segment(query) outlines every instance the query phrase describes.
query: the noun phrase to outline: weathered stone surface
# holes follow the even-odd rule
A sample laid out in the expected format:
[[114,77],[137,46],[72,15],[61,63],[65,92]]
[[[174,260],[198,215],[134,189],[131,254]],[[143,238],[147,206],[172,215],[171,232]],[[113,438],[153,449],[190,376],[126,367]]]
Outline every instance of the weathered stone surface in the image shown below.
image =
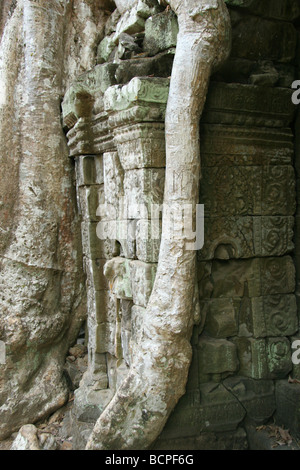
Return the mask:
[[118,41],[116,34],[112,34],[111,36],[106,36],[100,43],[97,50],[97,58],[98,64],[100,64],[104,62],[107,62],[110,56],[116,47],[117,47]]
[[152,219],[150,220],[138,220],[136,226],[136,255],[139,260],[148,263],[157,263],[159,255],[161,234],[161,219]]
[[216,433],[206,432],[196,437],[172,439],[164,439],[163,434],[155,443],[153,450],[171,450],[175,451],[179,449],[188,451],[193,450],[210,450],[208,451],[217,450],[248,450],[248,445],[247,436],[245,431],[242,427],[237,429],[237,431]]
[[206,312],[205,331],[211,336],[215,338],[225,338],[236,335],[238,331],[238,318],[236,309],[234,304],[233,299],[221,298],[219,299],[215,299],[205,302],[200,302],[200,308],[201,312]]
[[104,274],[108,281],[111,292],[119,299],[125,299],[129,300],[132,299],[131,279],[130,274],[130,264],[129,260],[121,257],[116,257],[106,262],[104,269]]
[[200,259],[204,259],[208,260],[214,258],[221,259],[261,257],[282,256],[292,251],[294,247],[293,240],[293,234],[294,218],[281,216],[246,217],[233,217],[205,218],[204,227],[205,234],[204,245],[200,252]]
[[275,397],[275,391],[273,381],[259,380],[259,381],[244,377],[229,377],[223,382],[224,386],[236,397],[246,410],[247,414],[247,420],[254,424],[259,425],[268,421],[272,416],[276,408]]
[[159,123],[144,123],[123,127],[114,131],[114,140],[117,146],[119,157],[124,170],[129,170],[141,168],[147,168],[156,167],[160,168],[165,166],[165,150],[164,125]]
[[245,17],[241,16],[238,22],[236,16],[233,31],[232,56],[247,58],[254,60],[266,59],[289,63],[295,57],[297,38],[296,30],[291,23],[283,22],[277,22],[253,16],[249,16]]
[[280,88],[267,88],[260,86],[237,84],[212,83],[210,86],[202,119],[203,123],[220,124],[226,124],[253,127],[257,126],[266,127],[288,127],[293,119],[295,111],[291,99],[291,90]]
[[[203,167],[213,167],[260,166],[267,167],[273,165],[291,165],[293,161],[294,148],[293,135],[290,129],[284,128],[277,129],[273,128],[243,126],[237,126],[230,124],[231,125],[209,124],[203,124],[201,134],[201,157]],[[278,106],[278,112],[282,112],[285,106],[290,106],[290,102],[287,96],[281,106]],[[237,88],[237,94],[240,94],[240,104],[237,106],[240,111],[243,107],[243,95]],[[248,110],[251,105],[251,98],[250,96],[245,106]],[[272,108],[266,104],[265,111]],[[221,102],[220,107],[224,110],[225,108]],[[247,95],[248,88],[245,89]]]
[[154,55],[171,47],[175,47],[177,43],[178,27],[178,22],[175,14],[171,10],[149,17],[145,24],[145,37],[143,46],[146,51],[149,51],[150,55]]
[[134,304],[139,306],[146,307],[152,290],[155,278],[157,266],[155,263],[145,263],[141,261],[134,261],[136,260],[130,262],[131,277],[132,287],[132,295]]
[[148,76],[153,74],[158,77],[166,78],[170,77],[174,58],[175,51],[174,49],[170,49],[151,57],[145,57],[139,58],[137,57],[133,60],[122,60],[118,65],[115,75],[118,84],[126,84],[135,77],[143,77]]
[[205,330],[212,336],[216,338],[233,336],[238,333],[239,335],[248,337],[252,336],[258,338],[270,336],[289,336],[295,334],[298,329],[298,323],[296,299],[294,295],[276,295],[272,296],[247,298],[220,298],[212,299],[206,302],[201,302],[201,310],[206,313],[206,317]]
[[243,407],[235,397],[222,384],[210,383],[200,385],[200,390],[196,390],[188,392],[182,397],[170,418],[165,428],[162,436],[167,439],[192,436],[196,436],[204,432],[213,432],[230,431],[235,430],[246,414]]
[[96,291],[108,290],[109,286],[106,276],[104,274],[104,267],[107,260],[103,259],[95,258],[97,259],[92,259],[85,257],[84,260],[84,265],[85,271],[87,278],[87,286]]
[[90,259],[109,259],[114,256],[118,255],[118,248],[114,239],[107,239],[103,237],[102,230],[97,231],[98,224],[101,224],[96,222],[85,221],[81,223],[82,236],[83,252],[86,257]]
[[[89,317],[91,321],[94,326],[100,323],[105,323],[107,322],[112,323],[116,323],[117,308],[117,304],[115,296],[108,290],[96,291],[90,288],[88,290],[88,300],[87,305],[88,307]],[[90,338],[92,341],[92,334]]]
[[118,344],[116,341],[116,324],[112,323],[106,323],[99,323],[95,328],[95,332],[91,328],[91,332],[95,337],[95,351],[98,353],[109,353],[114,356],[117,356],[117,352]]
[[251,299],[251,312],[246,312],[244,317],[244,312],[240,311],[240,327],[243,335],[247,331],[255,337],[280,336],[288,336],[297,332],[298,328],[298,324],[296,300],[295,295],[275,295],[259,298],[255,298]]
[[32,451],[41,450],[41,448],[39,444],[39,440],[37,434],[37,428],[33,425],[29,424],[21,427],[16,438],[13,443],[10,450],[16,450],[23,451],[28,450]]
[[144,169],[129,170],[125,173],[124,182],[125,203],[127,210],[127,218],[138,219],[147,219],[151,217],[151,210],[153,205],[160,206],[163,202],[163,198],[165,174],[164,169],[149,168],[142,168]]
[[117,152],[108,152],[103,155],[104,167],[105,189],[104,187],[105,197],[105,207],[101,208],[101,216],[105,215],[109,220],[124,218],[122,215],[122,209],[121,202],[124,195],[124,172]]
[[122,86],[112,86],[105,92],[104,101],[106,111],[119,111],[124,110],[141,101],[144,102],[151,103],[166,104],[169,90],[169,80],[164,78],[135,77],[126,85]]
[[137,8],[130,8],[132,9],[127,10],[121,18],[117,25],[116,30],[116,36],[118,36],[123,33],[132,34],[140,32],[144,30],[145,24],[145,19],[138,15]]
[[200,199],[201,203],[205,204],[205,212],[206,216],[219,216],[226,215],[230,216],[247,215],[294,215],[296,207],[295,194],[295,178],[293,166],[262,166],[258,167],[254,166],[249,167],[228,165],[219,167],[202,169],[202,179]]
[[76,421],[94,424],[97,419],[100,415],[103,410],[108,404],[112,397],[113,393],[110,389],[100,390],[95,390],[91,387],[85,387],[83,386],[75,391],[75,396],[76,406],[74,406],[72,411],[73,419],[76,418]]
[[102,155],[97,156],[93,155],[87,155],[75,158],[76,183],[78,187],[86,185],[99,185],[104,183],[103,166],[103,159]]
[[102,185],[82,186],[77,188],[77,197],[78,205],[82,219],[88,221],[99,221],[100,217],[99,210],[98,210],[100,205],[104,207],[105,201],[104,188],[104,184],[100,184]]
[[145,311],[146,311],[145,307],[142,307],[137,305],[133,305],[131,309],[131,335],[130,354],[130,358],[131,362],[132,362],[139,346],[138,346],[140,342],[143,332],[143,318],[145,315]]
[[276,382],[275,388],[276,398],[276,421],[282,424],[299,440],[300,434],[300,413],[299,408],[300,392],[300,388],[299,384],[295,383],[290,383],[286,380],[281,380]]
[[248,296],[249,297],[259,297],[268,295],[293,293],[295,288],[295,269],[292,258],[288,255],[283,257],[258,258],[246,260],[230,260],[225,263],[221,261],[215,260],[211,262],[205,262],[198,263],[198,274],[200,293],[201,299],[224,297],[231,298]]
[[130,7],[126,6],[126,1],[121,0],[120,5],[117,6],[122,15],[116,27],[116,35],[118,36],[122,33],[132,34],[137,33],[144,30],[145,26],[145,19],[159,11],[157,3],[150,0],[137,0],[133,3],[134,4],[130,3]]
[[[90,106],[95,102],[95,95],[100,95],[98,99],[105,91],[109,87],[116,84],[114,74],[117,66],[114,64],[103,64],[95,67],[78,78],[73,83],[66,92],[62,105],[62,111],[63,123],[66,128],[72,128],[77,121],[79,117],[82,117],[87,112],[90,116],[91,112]],[[100,98],[100,104],[104,102]],[[81,112],[84,106],[84,113]],[[108,41],[105,37],[104,42]]]
[[281,338],[276,338],[259,339],[247,338],[234,338],[233,340],[237,346],[238,356],[240,364],[239,374],[256,379],[280,379],[285,377],[292,370],[290,343],[287,338]]
[[98,155],[106,151],[114,150],[115,147],[113,143],[113,136],[108,126],[108,118],[107,113],[103,112],[99,114],[88,118],[84,117],[79,118],[73,128],[69,130],[67,134],[69,151],[69,156],[76,157],[82,155]]
[[236,347],[233,343],[224,339],[215,339],[205,336],[201,336],[198,345],[198,354],[199,374],[201,382],[210,381],[213,376],[225,376],[238,370],[238,361]]

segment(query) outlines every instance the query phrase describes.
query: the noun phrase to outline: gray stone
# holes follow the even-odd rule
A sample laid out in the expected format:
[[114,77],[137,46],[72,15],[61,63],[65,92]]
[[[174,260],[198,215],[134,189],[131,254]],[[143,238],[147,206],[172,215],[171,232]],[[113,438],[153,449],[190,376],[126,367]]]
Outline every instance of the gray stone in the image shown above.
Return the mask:
[[103,157],[101,156],[89,155],[91,156],[86,155],[75,158],[76,183],[78,187],[88,185],[99,185],[104,183],[103,166]]
[[10,450],[17,450],[21,451],[28,450],[32,451],[35,450],[41,450],[37,433],[37,428],[33,425],[30,424],[22,426],[13,442]]
[[232,299],[225,299],[222,298],[218,299],[213,299],[207,302],[200,302],[200,310],[203,312],[207,307],[207,312],[205,324],[205,331],[211,336],[215,338],[224,338],[236,335],[238,331],[237,313]]
[[197,436],[203,433],[234,431],[245,416],[245,411],[242,405],[238,401],[222,384],[211,383],[201,384],[200,390],[188,391],[180,400],[172,415],[171,415],[162,435],[166,439],[173,439],[186,437]]
[[125,202],[127,210],[127,218],[131,219],[149,219],[151,216],[151,212],[154,206],[161,206],[163,201],[165,170],[160,168],[141,168],[143,169],[130,170],[126,171],[124,179],[124,184]]
[[201,335],[198,346],[198,356],[199,374],[201,382],[209,381],[216,376],[224,377],[225,374],[229,374],[238,370],[238,361],[236,347],[233,343],[224,339],[215,339]]
[[286,377],[288,373],[292,370],[290,343],[287,338],[271,338],[263,339],[243,338],[233,338],[233,340],[237,347],[238,357],[240,365],[239,374],[256,379],[280,379]]
[[153,74],[158,77],[166,78],[171,76],[172,67],[174,58],[175,50],[171,49],[158,54],[156,56],[152,57],[135,58],[134,60],[122,60],[118,65],[115,75],[117,83],[122,84],[126,84],[135,77],[139,77],[148,76]]
[[156,274],[157,264],[153,263],[145,263],[141,261],[134,261],[136,260],[130,262],[130,266],[132,291],[132,295],[134,304],[142,307],[146,307],[151,294]]
[[151,168],[156,167],[161,168],[165,166],[165,148],[164,125],[159,123],[142,123],[140,124],[135,124],[117,129],[114,132],[114,140],[117,146],[119,156],[122,167],[126,170],[145,168]]
[[275,388],[276,396],[276,422],[285,426],[298,440],[300,437],[300,412],[299,408],[300,396],[300,385],[297,383],[290,383],[286,380],[281,380],[276,382]]
[[171,450],[176,451],[179,449],[188,451],[193,450],[199,451],[200,450],[248,450],[248,445],[247,436],[245,431],[242,427],[232,432],[213,433],[209,432],[202,433],[198,436],[194,437],[171,439],[164,439],[164,433],[155,443],[153,450]]
[[161,219],[152,219],[150,220],[138,220],[136,227],[136,255],[139,260],[148,263],[157,263],[158,261],[160,247],[161,231],[162,224],[161,223]]
[[248,58],[252,60],[260,60],[267,59],[287,63],[294,59],[296,50],[297,35],[294,27],[291,23],[285,22],[278,22],[253,16],[241,17],[239,22],[233,28],[232,55],[237,57]]
[[121,257],[116,257],[111,260],[107,261],[104,267],[104,274],[108,281],[110,289],[112,293],[116,298],[121,299],[125,299],[129,300],[132,299],[130,266],[129,260]]
[[80,214],[83,220],[92,221],[99,221],[100,217],[98,209],[100,205],[104,207],[105,202],[104,189],[104,184],[100,184],[102,185],[82,186],[78,187],[78,192],[77,196],[78,202],[78,206],[80,209]]
[[145,24],[145,30],[144,49],[149,52],[150,55],[155,55],[160,52],[165,50],[176,46],[177,42],[178,27],[178,23],[176,15],[171,11],[165,11],[156,15],[152,16],[148,18]]
[[254,380],[249,378],[236,376],[228,378],[223,382],[224,386],[236,397],[246,410],[247,414],[247,420],[256,425],[260,425],[268,421],[274,413],[276,408],[275,397],[275,393],[273,381],[269,380]]

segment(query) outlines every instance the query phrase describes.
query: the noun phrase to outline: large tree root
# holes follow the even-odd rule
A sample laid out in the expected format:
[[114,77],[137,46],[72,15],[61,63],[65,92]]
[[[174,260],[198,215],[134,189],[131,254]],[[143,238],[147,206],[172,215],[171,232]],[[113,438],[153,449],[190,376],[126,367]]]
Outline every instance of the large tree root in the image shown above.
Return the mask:
[[[87,449],[147,449],[161,432],[171,412],[184,392],[192,354],[190,340],[194,319],[194,309],[193,302],[196,256],[195,251],[187,249],[185,238],[178,239],[178,232],[170,229],[166,222],[167,218],[164,210],[161,248],[156,279],[150,300],[142,318],[136,319],[135,343],[133,345],[132,364],[128,375],[97,422],[87,444]],[[205,101],[210,77],[212,70],[227,58],[230,48],[230,22],[228,13],[223,0],[169,0],[170,6],[178,14],[179,32],[166,115],[166,178],[164,204],[174,209],[178,217],[177,223],[182,225],[180,209],[187,205],[197,206],[199,194],[200,164],[199,135],[199,122]]]

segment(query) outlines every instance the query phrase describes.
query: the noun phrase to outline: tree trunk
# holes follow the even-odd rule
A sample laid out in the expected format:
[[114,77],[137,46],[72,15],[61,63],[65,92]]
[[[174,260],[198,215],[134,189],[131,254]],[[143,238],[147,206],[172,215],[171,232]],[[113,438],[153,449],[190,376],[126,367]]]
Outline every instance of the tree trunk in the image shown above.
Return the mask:
[[[223,0],[174,0],[170,0],[171,7],[178,14],[179,32],[166,115],[166,182],[165,187],[162,238],[156,279],[148,305],[142,318],[136,320],[135,342],[133,346],[132,364],[128,376],[117,391],[114,397],[97,422],[87,445],[87,449],[144,449],[149,447],[161,432],[171,412],[184,392],[192,354],[190,340],[194,319],[194,295],[196,252],[187,248],[187,237],[178,238],[178,233],[184,231],[181,209],[187,205],[194,207],[198,204],[200,172],[199,122],[205,101],[210,77],[212,70],[228,57],[230,46],[230,22],[228,13]],[[171,230],[167,220],[167,207],[173,210],[178,231]]]
[[80,303],[84,298],[84,279],[81,269],[80,231],[75,210],[76,204],[71,165],[60,121],[64,54],[65,1],[19,0],[3,19],[4,29],[1,42],[0,71],[1,94],[0,99],[0,162],[1,166],[0,187],[0,339],[6,346],[6,364],[0,364],[0,440],[24,424],[34,422],[63,405],[68,398],[68,389],[62,376],[65,357],[70,343],[74,342],[85,313]]

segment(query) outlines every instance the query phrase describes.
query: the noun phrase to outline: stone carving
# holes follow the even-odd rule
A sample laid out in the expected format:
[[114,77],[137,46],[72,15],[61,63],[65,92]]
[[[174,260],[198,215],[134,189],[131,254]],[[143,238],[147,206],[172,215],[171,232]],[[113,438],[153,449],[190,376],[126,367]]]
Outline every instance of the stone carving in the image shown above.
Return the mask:
[[259,339],[241,337],[233,339],[237,347],[240,365],[239,374],[256,379],[279,379],[285,377],[292,368],[290,344],[289,340],[286,338],[275,338]]
[[227,390],[223,385],[211,382],[201,385],[198,391],[187,392],[180,401],[175,411],[171,416],[166,426],[162,435],[165,438],[175,438],[181,436],[192,436],[197,435],[202,432],[207,432],[212,431],[219,432],[226,428],[227,431],[236,429],[245,416],[245,410],[241,404],[234,395]]

